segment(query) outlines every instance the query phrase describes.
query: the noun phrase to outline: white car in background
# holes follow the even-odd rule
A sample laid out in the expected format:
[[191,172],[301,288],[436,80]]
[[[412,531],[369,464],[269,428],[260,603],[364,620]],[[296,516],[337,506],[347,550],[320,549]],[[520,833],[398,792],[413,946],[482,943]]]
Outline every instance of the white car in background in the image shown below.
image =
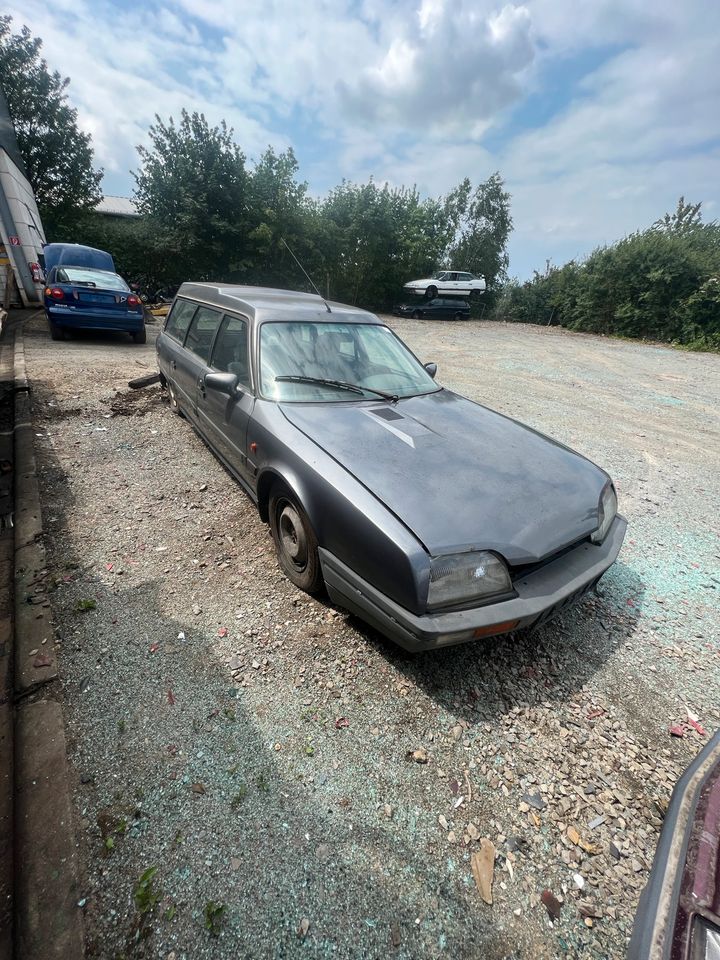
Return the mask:
[[431,278],[410,281],[404,285],[404,290],[419,296],[425,296],[429,299],[449,294],[474,298],[478,297],[486,290],[486,283],[484,277],[477,277],[470,273],[450,270],[437,271]]

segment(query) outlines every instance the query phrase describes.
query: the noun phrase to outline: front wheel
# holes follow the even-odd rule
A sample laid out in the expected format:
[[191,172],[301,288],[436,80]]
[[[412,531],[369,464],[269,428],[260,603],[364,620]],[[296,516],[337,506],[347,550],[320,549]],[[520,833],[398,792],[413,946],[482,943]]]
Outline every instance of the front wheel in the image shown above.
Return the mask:
[[415,310],[412,314],[412,318],[416,320],[422,319],[423,315],[421,310]]
[[437,297],[438,291],[436,286],[429,286],[426,290],[426,298],[431,299]]
[[147,336],[145,326],[142,330],[131,334],[134,343],[139,344],[145,344],[147,340]]
[[317,540],[305,512],[299,504],[281,488],[275,488],[271,494],[269,508],[270,525],[279,563],[289,580],[301,589],[311,594],[321,593],[324,583],[319,560]]

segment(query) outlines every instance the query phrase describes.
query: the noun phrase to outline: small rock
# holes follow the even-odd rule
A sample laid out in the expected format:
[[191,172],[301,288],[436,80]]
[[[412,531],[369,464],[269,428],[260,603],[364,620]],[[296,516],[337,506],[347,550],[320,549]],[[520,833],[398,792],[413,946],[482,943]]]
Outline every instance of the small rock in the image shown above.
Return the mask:
[[297,931],[297,935],[302,939],[304,939],[309,931],[310,923],[309,919],[303,918],[300,922]]
[[548,914],[553,921],[559,919],[562,906],[561,902],[558,899],[549,889],[545,889],[541,895],[541,901],[546,908]]
[[421,748],[416,750],[407,752],[405,758],[406,760],[420,764],[427,764],[429,760],[428,753],[423,749]]

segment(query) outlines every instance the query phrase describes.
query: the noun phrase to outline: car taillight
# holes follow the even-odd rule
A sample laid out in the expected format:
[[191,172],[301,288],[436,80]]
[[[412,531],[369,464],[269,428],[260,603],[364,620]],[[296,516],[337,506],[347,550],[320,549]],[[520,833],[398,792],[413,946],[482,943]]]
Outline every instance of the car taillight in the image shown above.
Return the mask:
[[44,292],[46,296],[56,300],[60,300],[64,299],[64,292],[59,288],[54,288],[46,287]]
[[138,297],[132,294],[127,297],[127,303],[128,307],[135,308],[141,306],[141,301]]

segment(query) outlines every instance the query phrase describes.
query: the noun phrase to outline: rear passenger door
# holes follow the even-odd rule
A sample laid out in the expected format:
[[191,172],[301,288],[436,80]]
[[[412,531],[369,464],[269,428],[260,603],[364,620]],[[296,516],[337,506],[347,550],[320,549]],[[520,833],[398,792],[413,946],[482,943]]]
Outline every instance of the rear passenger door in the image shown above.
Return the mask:
[[199,427],[224,461],[240,478],[251,485],[254,471],[248,463],[247,450],[248,423],[253,410],[255,401],[249,359],[248,324],[244,318],[225,314],[216,337],[210,364],[213,372],[233,373],[238,379],[237,393],[232,397],[212,389],[199,387],[198,402]]
[[210,369],[209,362],[213,344],[221,319],[221,311],[200,304],[195,312],[186,335],[184,349],[179,351],[174,375],[179,401],[182,407],[197,423],[198,419],[197,407],[199,387],[202,383],[205,375]]

